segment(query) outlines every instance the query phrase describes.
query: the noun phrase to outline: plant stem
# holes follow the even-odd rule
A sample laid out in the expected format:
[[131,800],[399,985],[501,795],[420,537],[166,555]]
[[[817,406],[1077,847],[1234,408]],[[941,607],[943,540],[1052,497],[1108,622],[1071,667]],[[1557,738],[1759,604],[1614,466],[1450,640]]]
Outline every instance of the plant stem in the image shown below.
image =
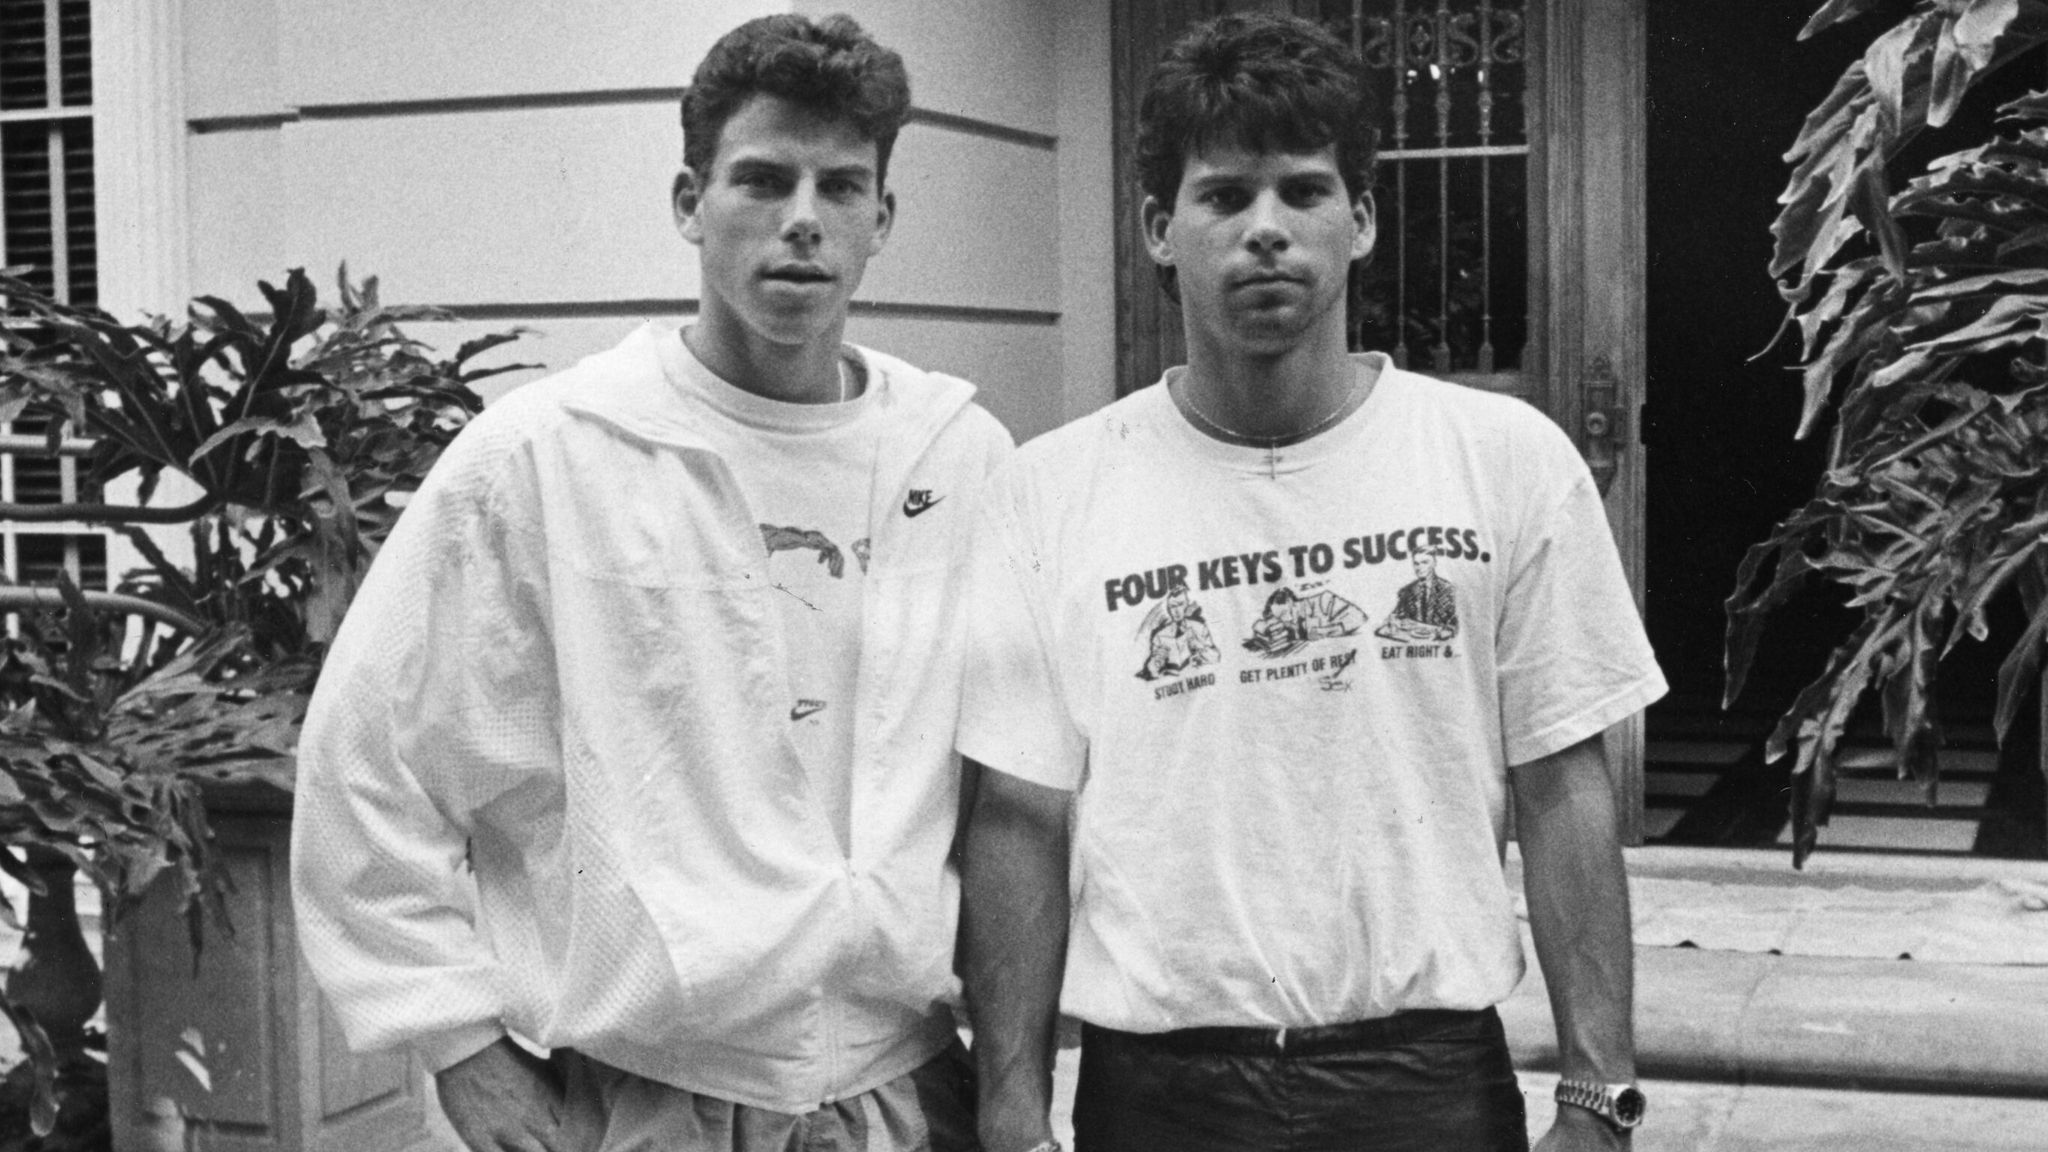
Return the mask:
[[207,495],[188,505],[160,507],[80,503],[40,504],[0,503],[0,519],[33,523],[68,522],[100,522],[166,524],[184,524],[218,507],[221,502],[217,496]]
[[[97,609],[135,614],[154,620],[196,637],[206,633],[210,626],[203,620],[156,601],[122,593],[83,591],[82,595],[87,605]],[[57,589],[32,586],[0,586],[0,614],[28,609],[54,610],[66,607],[65,598]]]
[[15,1003],[31,1009],[51,1040],[60,1064],[83,1053],[84,1027],[97,1009],[102,995],[102,978],[79,924],[73,887],[75,868],[69,858],[49,847],[33,844],[24,846],[25,864],[45,883],[45,893],[31,894],[21,962],[7,975],[6,992]]

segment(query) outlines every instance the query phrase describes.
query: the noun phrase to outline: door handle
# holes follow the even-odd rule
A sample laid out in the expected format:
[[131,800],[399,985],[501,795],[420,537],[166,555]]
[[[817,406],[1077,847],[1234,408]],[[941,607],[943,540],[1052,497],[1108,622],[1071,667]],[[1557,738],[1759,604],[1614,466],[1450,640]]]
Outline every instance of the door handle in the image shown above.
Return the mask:
[[1618,472],[1619,464],[1618,456],[1626,422],[1625,414],[1619,404],[1619,385],[1609,356],[1602,354],[1592,360],[1585,380],[1582,452],[1601,496],[1606,496]]

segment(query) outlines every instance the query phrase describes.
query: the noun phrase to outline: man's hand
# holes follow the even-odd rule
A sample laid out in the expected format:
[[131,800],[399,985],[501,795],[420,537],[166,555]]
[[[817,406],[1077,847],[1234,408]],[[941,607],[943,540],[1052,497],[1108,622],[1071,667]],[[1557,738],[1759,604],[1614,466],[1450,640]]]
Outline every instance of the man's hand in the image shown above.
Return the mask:
[[459,1137],[472,1152],[574,1152],[561,1137],[560,1123],[563,1112],[563,1093],[546,1063],[507,1038],[502,1039],[435,1075],[441,1107]]
[[1603,1119],[1588,1111],[1567,1105],[1560,1105],[1553,1125],[1534,1147],[1533,1152],[1627,1152],[1632,1146],[1631,1134],[1616,1130]]

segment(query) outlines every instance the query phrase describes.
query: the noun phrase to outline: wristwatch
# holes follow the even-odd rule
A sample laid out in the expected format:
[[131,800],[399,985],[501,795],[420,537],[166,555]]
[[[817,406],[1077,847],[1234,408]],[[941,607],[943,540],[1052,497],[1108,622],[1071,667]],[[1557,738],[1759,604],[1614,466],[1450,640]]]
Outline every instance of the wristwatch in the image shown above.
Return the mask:
[[1062,1146],[1055,1140],[1049,1139],[1025,1151],[1028,1152],[1062,1152]]
[[1646,1096],[1634,1083],[1603,1084],[1598,1082],[1560,1079],[1554,1094],[1557,1102],[1588,1110],[1601,1117],[1617,1130],[1626,1132],[1635,1128],[1643,1122],[1646,1110]]

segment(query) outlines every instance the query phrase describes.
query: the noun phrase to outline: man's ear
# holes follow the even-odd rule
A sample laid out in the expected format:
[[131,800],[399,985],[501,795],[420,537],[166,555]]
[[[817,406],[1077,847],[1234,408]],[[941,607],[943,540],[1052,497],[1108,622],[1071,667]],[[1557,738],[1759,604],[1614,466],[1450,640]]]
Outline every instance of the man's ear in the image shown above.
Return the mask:
[[1372,194],[1368,190],[1352,202],[1352,215],[1357,229],[1352,247],[1351,261],[1361,261],[1371,254],[1376,242],[1376,216]]
[[701,189],[696,176],[690,169],[684,168],[677,175],[672,184],[672,208],[678,230],[685,240],[693,244],[700,244],[702,240],[702,226],[697,214],[701,201]]
[[1147,195],[1141,206],[1142,231],[1147,250],[1154,262],[1163,266],[1173,266],[1175,261],[1167,232],[1172,219],[1172,210],[1160,204],[1156,197]]
[[877,227],[870,240],[870,256],[878,255],[882,250],[892,230],[897,208],[896,202],[893,192],[884,190],[878,198]]

